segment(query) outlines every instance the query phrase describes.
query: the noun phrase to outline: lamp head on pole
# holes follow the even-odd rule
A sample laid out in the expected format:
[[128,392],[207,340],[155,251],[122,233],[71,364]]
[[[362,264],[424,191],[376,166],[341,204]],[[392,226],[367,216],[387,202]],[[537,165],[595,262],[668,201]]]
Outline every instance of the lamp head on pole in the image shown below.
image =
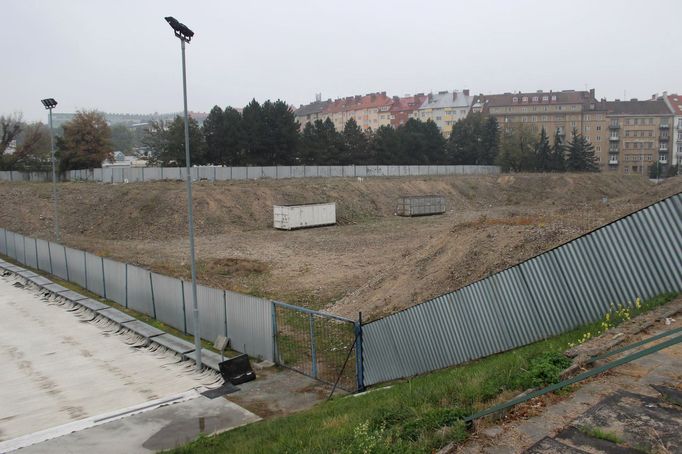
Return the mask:
[[42,99],[41,101],[45,108],[49,110],[57,106],[57,101],[53,98]]
[[170,16],[164,18],[173,29],[175,33],[175,36],[185,42],[189,43],[191,39],[194,35],[194,32],[174,18]]

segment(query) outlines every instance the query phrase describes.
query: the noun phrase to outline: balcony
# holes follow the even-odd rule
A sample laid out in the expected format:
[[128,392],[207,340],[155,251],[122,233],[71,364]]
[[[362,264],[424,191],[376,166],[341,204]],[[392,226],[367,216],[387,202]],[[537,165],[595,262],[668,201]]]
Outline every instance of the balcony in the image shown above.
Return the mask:
[[609,158],[608,164],[611,165],[617,165],[619,161],[618,160],[618,156],[616,155],[610,155]]
[[660,155],[659,158],[659,163],[662,164],[667,164],[668,162],[667,154],[665,155]]
[[681,122],[678,122],[677,130],[678,128],[678,130],[682,130],[682,121],[680,121]]
[[617,130],[620,129],[620,125],[618,124],[610,124],[609,127],[609,129],[613,130]]
[[619,140],[619,136],[617,135],[612,135],[609,137],[609,141],[617,141]]
[[663,135],[659,136],[659,141],[665,141],[667,142],[669,140],[670,136],[666,135]]
[[668,151],[668,147],[667,144],[661,144],[659,148],[659,151],[662,151],[667,152]]
[[669,126],[671,126],[667,123],[661,123],[659,126],[660,129],[669,129]]

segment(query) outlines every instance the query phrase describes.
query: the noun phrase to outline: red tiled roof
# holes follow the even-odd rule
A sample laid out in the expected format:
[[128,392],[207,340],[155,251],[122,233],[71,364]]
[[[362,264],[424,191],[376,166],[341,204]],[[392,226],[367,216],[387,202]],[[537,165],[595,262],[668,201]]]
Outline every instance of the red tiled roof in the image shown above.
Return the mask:
[[428,97],[425,95],[413,95],[415,96],[400,97],[402,98],[395,99],[390,109],[391,112],[401,112],[406,111],[410,112],[419,108],[424,101]]
[[328,105],[324,112],[329,114],[342,112],[384,107],[385,106],[389,106],[393,103],[392,99],[383,92],[381,93],[373,93],[362,96],[360,95],[337,99]]
[[675,115],[682,115],[682,95],[672,94],[667,96],[667,97],[669,104],[672,108]]

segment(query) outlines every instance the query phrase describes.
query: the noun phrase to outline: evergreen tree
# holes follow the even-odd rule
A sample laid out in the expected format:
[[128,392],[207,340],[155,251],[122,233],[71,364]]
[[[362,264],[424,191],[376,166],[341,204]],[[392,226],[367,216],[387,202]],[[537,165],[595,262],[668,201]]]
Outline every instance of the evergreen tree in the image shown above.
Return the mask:
[[346,123],[342,132],[343,140],[343,156],[341,160],[342,165],[367,163],[368,155],[368,141],[365,134],[352,117]]
[[576,129],[573,129],[571,140],[568,145],[568,154],[566,162],[566,169],[569,171],[588,171],[592,172],[600,170],[597,165],[593,146],[583,135],[578,133]]
[[368,161],[371,163],[394,163],[399,162],[402,164],[409,164],[409,162],[399,155],[401,148],[400,139],[397,130],[390,126],[381,126],[372,134],[369,146],[369,156]]
[[551,151],[548,138],[545,130],[543,126],[540,136],[536,149],[536,170],[542,172],[546,172],[551,170]]
[[475,163],[479,165],[493,165],[499,150],[500,139],[499,130],[499,125],[495,117],[489,116],[483,125],[482,138],[482,146],[480,150],[479,157]]
[[557,172],[563,172],[566,170],[565,147],[562,136],[558,127],[554,136],[554,141],[551,152],[550,166],[549,170]]
[[241,113],[232,107],[226,107],[223,113],[223,138],[222,145],[224,149],[221,155],[221,164],[231,166],[247,164],[243,151],[244,137]]
[[395,155],[387,164],[439,164],[446,162],[445,149],[445,140],[436,124],[429,119],[425,123],[417,119],[410,118],[405,124],[397,128],[397,134],[399,147]]
[[244,163],[248,165],[258,165],[266,159],[266,154],[264,140],[266,127],[261,105],[254,99],[244,107],[242,114],[242,143],[241,147],[244,153]]
[[225,151],[225,122],[223,110],[216,104],[211,110],[204,122],[202,128],[206,144],[206,160],[209,164],[218,165],[225,164],[223,154]]
[[[153,123],[144,140],[145,145],[150,149],[150,163],[157,164],[163,166],[177,166],[181,167],[186,165],[185,139],[184,128],[184,119],[178,115],[171,123]],[[189,117],[188,127],[189,127],[190,160],[192,165],[202,165],[206,164],[205,143],[203,133],[197,122],[194,118]]]
[[294,114],[290,107],[284,102],[280,100],[273,102],[268,100],[262,104],[261,112],[263,116],[264,131],[263,132],[261,156],[258,163],[261,165],[284,165],[292,163],[294,160],[299,137],[299,125],[295,118]]
[[301,142],[298,152],[296,162],[301,165],[338,165],[343,158],[342,154],[343,148],[343,138],[341,134],[337,132],[333,123],[329,118],[324,121],[318,119],[312,124],[307,124],[304,128],[301,138]]
[[448,163],[459,165],[492,165],[498,152],[499,144],[499,137],[498,124],[494,117],[485,117],[479,113],[473,113],[455,123],[451,132],[447,145],[447,149]]

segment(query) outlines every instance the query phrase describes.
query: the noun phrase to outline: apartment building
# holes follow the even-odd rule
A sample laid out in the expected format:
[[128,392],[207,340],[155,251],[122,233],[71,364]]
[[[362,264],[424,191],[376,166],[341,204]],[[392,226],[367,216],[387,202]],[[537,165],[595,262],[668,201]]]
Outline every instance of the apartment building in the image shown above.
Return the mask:
[[423,121],[432,120],[439,128],[445,137],[449,137],[453,126],[457,121],[466,117],[470,110],[474,99],[467,88],[461,92],[455,91],[451,92],[447,91],[441,91],[435,94],[429,93],[418,109],[411,113],[411,117]]
[[295,118],[299,122],[301,131],[308,123],[314,123],[317,119],[324,121],[327,117],[325,113],[328,106],[332,103],[331,99],[324,101],[321,100],[321,95],[317,94],[315,102],[305,105],[300,105],[300,107],[294,111]]
[[639,174],[647,177],[652,166],[660,166],[663,172],[671,162],[670,155],[672,150],[673,136],[672,132],[674,115],[663,98],[654,96],[655,99],[643,100],[632,99],[628,101],[617,100],[606,103],[609,130],[608,171],[616,171],[627,174]]
[[333,122],[337,130],[342,131],[348,119],[354,119],[359,126],[364,130],[370,129],[375,130],[381,125],[380,120],[385,124],[389,121],[391,104],[393,104],[393,99],[387,96],[385,92],[347,97],[335,100],[328,105],[324,112]]
[[413,96],[397,97],[393,97],[393,103],[389,111],[390,115],[388,124],[396,128],[399,126],[404,125],[411,116],[424,102],[428,98],[422,92]]
[[675,166],[682,163],[682,96],[676,94],[668,95],[664,92],[663,98],[669,108],[674,116],[671,131],[672,138],[671,159],[671,165]]
[[495,117],[503,131],[508,131],[516,127],[523,126],[538,134],[544,128],[551,141],[556,132],[567,142],[570,138],[573,129],[585,136],[595,149],[595,155],[601,167],[605,167],[608,156],[608,135],[605,102],[596,100],[594,88],[588,91],[565,90],[561,91],[545,91],[509,93],[476,96],[472,106],[472,112],[481,112]]

